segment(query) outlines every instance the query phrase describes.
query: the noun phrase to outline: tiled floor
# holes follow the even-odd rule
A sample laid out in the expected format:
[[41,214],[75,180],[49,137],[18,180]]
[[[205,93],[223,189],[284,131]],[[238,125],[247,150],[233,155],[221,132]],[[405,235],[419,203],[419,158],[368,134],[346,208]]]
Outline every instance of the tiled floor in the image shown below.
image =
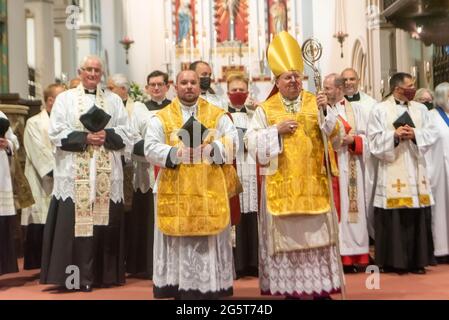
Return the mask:
[[[380,299],[449,299],[449,264],[445,264],[434,267],[428,267],[426,275],[419,275],[409,274],[405,275],[387,274],[380,274],[378,283],[373,275],[368,280],[369,274],[351,274],[346,276],[347,299],[375,300]],[[22,271],[18,273],[0,276],[0,300],[9,300],[13,299],[28,300],[82,300],[86,299],[97,300],[153,300],[151,281],[133,278],[128,278],[126,285],[118,287],[95,289],[90,293],[73,292],[67,293],[59,293],[52,290],[52,286],[38,285],[38,271]],[[254,278],[246,278],[235,281],[234,288],[234,296],[230,299],[270,299],[269,297],[261,296],[258,287],[258,280]],[[369,289],[365,286],[367,282],[370,287],[374,287],[378,284],[380,289]],[[333,299],[340,299],[340,295],[334,295]]]

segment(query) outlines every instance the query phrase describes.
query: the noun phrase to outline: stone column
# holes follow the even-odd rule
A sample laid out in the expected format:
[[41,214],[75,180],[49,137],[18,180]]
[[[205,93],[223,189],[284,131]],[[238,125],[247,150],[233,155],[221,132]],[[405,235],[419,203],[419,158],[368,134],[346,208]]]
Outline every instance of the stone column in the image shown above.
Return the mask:
[[100,14],[95,10],[99,10],[99,6],[93,6],[95,0],[81,0],[80,3],[81,9],[80,24],[80,28],[77,32],[78,60],[82,59],[84,56],[93,54],[100,55],[101,45],[101,28],[100,21],[95,20]]
[[25,7],[29,10],[35,21],[36,71],[36,80],[37,84],[36,91],[37,98],[42,97],[44,88],[55,81],[54,67],[55,63],[54,58],[54,18],[53,11],[54,1],[50,0],[25,0]]
[[24,4],[24,0],[7,0],[7,22],[8,44],[9,84],[9,92],[19,93],[23,97],[28,97],[28,78],[27,59],[26,36],[25,11]]
[[66,27],[66,23],[68,16],[66,12],[67,4],[64,3],[67,1],[59,0],[55,0],[54,11],[54,17],[55,35],[61,38],[62,48],[62,72],[67,74],[69,80],[77,76],[76,69],[78,61],[77,57],[76,38],[76,30],[71,30]]

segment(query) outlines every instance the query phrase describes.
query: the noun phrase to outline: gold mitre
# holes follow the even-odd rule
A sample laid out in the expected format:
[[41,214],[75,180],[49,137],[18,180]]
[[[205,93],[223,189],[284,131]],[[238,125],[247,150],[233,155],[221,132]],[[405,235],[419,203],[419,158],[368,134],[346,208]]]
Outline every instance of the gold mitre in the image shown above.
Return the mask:
[[301,73],[303,72],[304,66],[301,49],[298,43],[295,38],[285,31],[283,31],[274,36],[268,48],[267,57],[268,63],[270,68],[276,77],[280,76],[283,73],[290,71],[297,71]]

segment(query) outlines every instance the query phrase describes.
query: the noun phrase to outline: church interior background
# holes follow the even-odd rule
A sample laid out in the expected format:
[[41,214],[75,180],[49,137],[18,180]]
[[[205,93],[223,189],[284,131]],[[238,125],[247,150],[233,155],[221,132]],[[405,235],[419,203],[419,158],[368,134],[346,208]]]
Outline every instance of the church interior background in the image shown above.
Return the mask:
[[[379,101],[387,94],[389,77],[397,71],[408,72],[416,78],[417,87],[433,88],[438,84],[449,79],[449,33],[441,31],[449,28],[449,0],[432,1],[427,0],[35,0],[0,0],[0,107],[12,120],[14,129],[21,140],[26,118],[38,112],[45,87],[54,82],[66,82],[75,77],[79,59],[88,54],[97,54],[105,60],[105,78],[116,73],[123,73],[143,91],[148,73],[157,69],[167,72],[172,80],[178,72],[195,60],[205,60],[211,64],[214,76],[214,87],[219,94],[226,94],[226,74],[231,70],[243,70],[250,78],[250,93],[256,101],[263,101],[273,86],[274,78],[268,67],[265,52],[270,41],[277,32],[286,30],[302,44],[307,38],[315,38],[323,45],[322,57],[317,66],[323,75],[341,71],[348,66],[356,69],[361,77],[361,89]],[[306,65],[304,87],[314,92],[312,71]],[[174,93],[173,87],[168,94],[171,99]],[[24,164],[24,154],[19,157]]]
[[[279,30],[288,30],[301,44],[308,38],[316,38],[323,46],[323,54],[318,66],[323,75],[340,71],[346,67],[352,66],[360,73],[362,89],[379,100],[386,93],[389,76],[396,71],[406,71],[416,76],[419,87],[433,87],[435,81],[441,82],[441,71],[447,64],[447,40],[444,35],[431,37],[429,33],[436,33],[449,10],[449,1],[402,0],[171,0],[51,0],[0,0],[0,30],[1,38],[0,93],[18,93],[22,99],[40,100],[43,88],[54,81],[66,81],[75,77],[78,59],[87,54],[98,54],[106,61],[106,74],[123,73],[141,87],[145,84],[147,74],[156,68],[168,72],[171,78],[190,62],[201,59],[212,64],[217,92],[223,93],[226,74],[231,68],[245,71],[251,80],[251,93],[256,100],[263,100],[272,86],[273,78],[267,66],[265,51],[270,40]],[[306,79],[304,86],[313,91],[313,82]],[[306,74],[312,74],[306,66]]]
[[[267,64],[265,52],[273,35],[285,29],[302,44],[307,38],[315,38],[323,45],[322,56],[317,65],[322,75],[341,71],[348,66],[356,69],[361,79],[361,89],[378,100],[387,94],[389,76],[398,71],[409,72],[417,79],[417,87],[432,87],[449,78],[449,34],[440,32],[449,26],[449,0],[186,0],[0,0],[0,100],[1,108],[13,118],[14,126],[20,138],[26,117],[36,114],[39,110],[44,87],[54,82],[66,82],[75,77],[79,60],[87,54],[97,54],[105,60],[105,78],[114,73],[123,73],[143,91],[148,73],[157,69],[168,72],[171,79],[191,62],[202,59],[211,64],[215,80],[214,87],[218,94],[225,94],[226,74],[231,70],[243,70],[250,79],[250,95],[257,101],[263,101],[271,90],[274,80]],[[314,92],[312,71],[306,65],[304,87]],[[175,92],[172,86],[167,97],[172,98]]]

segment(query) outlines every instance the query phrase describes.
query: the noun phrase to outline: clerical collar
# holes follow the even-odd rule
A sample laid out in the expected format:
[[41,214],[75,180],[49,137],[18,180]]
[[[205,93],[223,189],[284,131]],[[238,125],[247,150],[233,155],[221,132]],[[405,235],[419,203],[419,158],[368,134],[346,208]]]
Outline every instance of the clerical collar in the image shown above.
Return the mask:
[[228,112],[231,113],[241,112],[242,113],[247,113],[247,109],[243,106],[241,109],[237,109],[230,106],[228,106]]
[[360,93],[358,92],[352,96],[349,96],[345,95],[345,97],[349,102],[356,101],[360,101],[361,97],[360,98]]
[[164,102],[166,99],[167,98],[162,99],[161,101],[157,101],[153,99],[151,99],[151,101],[159,106],[161,106]]
[[89,89],[84,89],[85,94],[91,94],[96,95],[97,91],[96,89],[88,90]]
[[123,100],[123,103],[126,108],[127,102],[129,100]]
[[407,101],[403,101],[396,99],[395,98],[395,102],[397,105],[401,105],[408,106],[409,104],[409,102]]
[[198,102],[196,102],[195,105],[190,106],[186,106],[181,103],[180,102],[181,108],[181,109],[185,111],[186,112],[188,112],[191,116],[195,116],[196,112],[197,112],[197,108]]
[[299,95],[295,100],[289,100],[281,96],[282,101],[288,113],[294,113],[298,112],[301,100]]

